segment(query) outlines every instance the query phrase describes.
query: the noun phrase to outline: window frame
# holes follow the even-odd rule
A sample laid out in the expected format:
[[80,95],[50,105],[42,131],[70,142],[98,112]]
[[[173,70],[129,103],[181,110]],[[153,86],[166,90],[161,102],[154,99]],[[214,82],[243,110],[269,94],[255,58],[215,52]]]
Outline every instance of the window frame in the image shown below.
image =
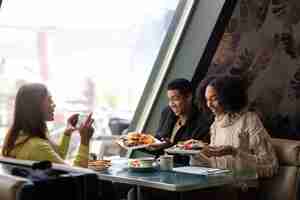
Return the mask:
[[137,107],[132,121],[128,131],[132,131],[134,130],[140,132],[144,131],[148,120],[161,91],[169,71],[170,71],[170,67],[179,45],[185,30],[187,26],[193,10],[195,6],[195,0],[180,0],[165,38],[160,49],[158,56],[154,65],[151,73]]

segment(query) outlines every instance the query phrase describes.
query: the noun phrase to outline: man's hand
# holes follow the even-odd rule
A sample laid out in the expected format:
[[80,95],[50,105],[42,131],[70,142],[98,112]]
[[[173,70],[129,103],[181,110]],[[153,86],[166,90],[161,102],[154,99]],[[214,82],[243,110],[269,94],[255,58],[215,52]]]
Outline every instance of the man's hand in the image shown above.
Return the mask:
[[199,140],[191,139],[184,141],[183,142],[184,145],[190,144],[194,144],[200,142]]
[[160,143],[155,143],[150,145],[145,148],[147,150],[152,151],[159,150],[165,148],[168,144],[168,142],[166,141],[164,141]]

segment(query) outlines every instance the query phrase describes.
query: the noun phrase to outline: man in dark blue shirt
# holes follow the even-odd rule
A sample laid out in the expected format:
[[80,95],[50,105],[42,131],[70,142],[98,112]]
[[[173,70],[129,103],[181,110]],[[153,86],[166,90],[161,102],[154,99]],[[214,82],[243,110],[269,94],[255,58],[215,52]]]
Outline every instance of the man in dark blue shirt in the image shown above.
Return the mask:
[[[212,121],[208,115],[201,112],[199,110],[193,103],[193,94],[191,82],[185,79],[180,78],[172,81],[167,85],[168,106],[163,109],[160,119],[158,128],[155,137],[159,139],[164,142],[161,144],[156,144],[149,146],[151,147],[146,148],[146,152],[154,155],[158,156],[164,153],[164,149],[172,146],[176,144],[180,141],[185,141],[190,139],[203,140],[210,137],[208,135],[210,126]],[[188,157],[176,156],[174,161],[181,164],[188,164]]]

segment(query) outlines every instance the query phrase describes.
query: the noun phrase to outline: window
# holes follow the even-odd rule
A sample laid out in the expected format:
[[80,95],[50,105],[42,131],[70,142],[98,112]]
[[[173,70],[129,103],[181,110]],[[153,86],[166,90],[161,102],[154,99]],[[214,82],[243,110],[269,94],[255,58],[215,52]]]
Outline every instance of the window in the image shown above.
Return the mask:
[[[162,43],[174,14],[179,1],[169,0],[142,1],[138,0],[126,1],[95,1],[89,0],[83,1],[66,0],[62,1],[56,0],[41,1],[29,0],[25,1],[12,0],[3,2],[0,14],[0,79],[2,87],[0,93],[0,115],[1,141],[11,121],[13,108],[13,102],[17,89],[26,82],[44,82],[50,90],[56,103],[55,121],[48,124],[54,138],[60,134],[68,116],[73,112],[85,113],[93,111],[96,129],[95,136],[104,135],[119,134],[130,122]],[[73,140],[78,139],[78,134],[74,135]]]

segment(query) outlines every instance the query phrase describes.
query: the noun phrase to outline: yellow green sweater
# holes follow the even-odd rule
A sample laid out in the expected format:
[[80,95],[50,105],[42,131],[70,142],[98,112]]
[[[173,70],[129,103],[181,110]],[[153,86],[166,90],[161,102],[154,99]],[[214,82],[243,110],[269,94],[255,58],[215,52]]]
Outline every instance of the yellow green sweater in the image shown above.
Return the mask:
[[[66,157],[70,141],[70,137],[63,134],[59,145],[54,144],[48,140],[37,137],[33,137],[29,139],[24,143],[24,141],[29,137],[25,134],[21,134],[17,139],[15,147],[10,153],[10,157],[11,156],[17,159],[39,161],[48,160],[54,163],[66,164],[64,160]],[[89,146],[84,145],[80,144],[79,150],[73,163],[74,166],[87,167],[88,165]]]

